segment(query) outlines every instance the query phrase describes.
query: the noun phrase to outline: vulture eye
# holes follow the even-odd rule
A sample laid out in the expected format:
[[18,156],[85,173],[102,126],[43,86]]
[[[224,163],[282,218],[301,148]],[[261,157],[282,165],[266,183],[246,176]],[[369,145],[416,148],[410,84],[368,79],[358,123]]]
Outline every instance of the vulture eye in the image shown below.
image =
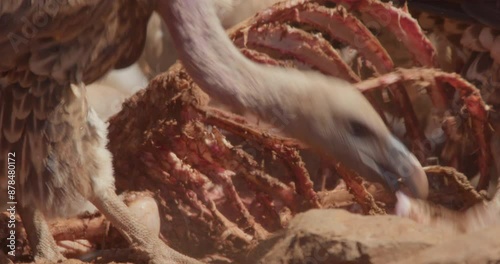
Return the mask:
[[371,133],[370,129],[365,125],[357,121],[350,121],[351,133],[356,137],[363,138],[367,137],[372,134]]

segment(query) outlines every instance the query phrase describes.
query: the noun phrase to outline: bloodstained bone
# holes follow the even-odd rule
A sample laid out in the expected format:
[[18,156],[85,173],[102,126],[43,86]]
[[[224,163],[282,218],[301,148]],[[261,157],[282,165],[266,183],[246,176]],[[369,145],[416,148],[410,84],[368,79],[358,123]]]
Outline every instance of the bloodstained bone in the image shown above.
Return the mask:
[[371,33],[369,29],[354,16],[348,13],[346,9],[341,6],[331,9],[322,6],[317,3],[309,2],[297,1],[297,4],[291,7],[287,2],[280,3],[270,8],[271,12],[262,12],[253,18],[256,25],[277,21],[284,23],[298,23],[309,26],[356,49],[375,65],[376,69],[381,73],[385,73],[391,70],[394,66],[393,62],[386,50],[382,46],[376,37]]
[[275,66],[290,67],[290,68],[294,67],[294,66],[293,62],[288,61],[276,60],[272,58],[268,55],[264,53],[253,50],[251,49],[243,48],[239,50],[248,58],[256,62],[269,65]]
[[411,15],[403,10],[396,7],[389,3],[385,3],[375,0],[326,0],[334,3],[346,5],[349,10],[355,10],[370,16],[378,22],[381,27],[387,27],[404,45],[413,54],[414,58],[421,66],[434,67],[439,66],[437,60],[434,47],[424,34],[417,22]]
[[207,123],[217,126],[230,131],[240,136],[245,136],[264,148],[272,151],[287,164],[291,174],[299,182],[297,192],[302,195],[304,195],[312,207],[313,208],[319,208],[318,197],[312,187],[313,187],[308,171],[305,169],[304,164],[297,150],[298,146],[299,148],[303,144],[292,139],[280,138],[270,135],[268,135],[260,131],[253,129],[247,125],[246,127],[233,122],[231,120],[224,116],[224,113],[215,109],[211,109],[211,115],[208,110],[206,113]]
[[321,36],[308,34],[305,31],[285,25],[277,25],[267,24],[260,27],[245,29],[245,35],[237,35],[232,38],[235,44],[240,47],[250,47],[255,48],[264,47],[275,51],[282,55],[292,56],[297,60],[325,74],[341,78],[351,82],[356,82],[360,80],[354,72],[341,58],[337,51]]
[[362,184],[362,178],[354,172],[341,164],[335,164],[335,168],[339,173],[346,183],[350,188],[350,193],[354,194],[354,198],[362,207],[365,214],[373,215],[378,214],[386,214],[385,210],[379,207],[376,203],[373,197],[365,188]]
[[360,91],[365,91],[379,87],[383,87],[403,81],[419,81],[424,80],[430,83],[437,83],[442,84],[433,87],[437,89],[439,94],[444,94],[438,90],[443,89],[443,84],[448,83],[458,91],[464,103],[464,107],[468,110],[471,120],[471,124],[476,141],[479,145],[479,158],[478,162],[481,175],[480,181],[477,187],[478,190],[483,190],[487,188],[490,177],[491,154],[490,143],[492,132],[488,122],[488,112],[491,108],[485,104],[478,89],[463,79],[457,74],[443,72],[435,69],[415,68],[413,69],[398,69],[397,71],[372,79],[361,82],[355,85]]

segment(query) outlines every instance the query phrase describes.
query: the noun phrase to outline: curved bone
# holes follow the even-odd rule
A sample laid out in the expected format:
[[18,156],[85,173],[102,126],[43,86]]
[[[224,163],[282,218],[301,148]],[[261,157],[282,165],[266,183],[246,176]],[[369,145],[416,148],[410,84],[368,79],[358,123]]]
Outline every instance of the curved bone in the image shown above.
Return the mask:
[[316,3],[305,1],[299,1],[290,7],[290,2],[288,1],[274,5],[267,10],[259,13],[253,20],[257,24],[268,23],[272,21],[282,21],[289,22],[289,21],[312,26],[316,29],[328,34],[328,35],[353,47],[374,64],[377,69],[380,73],[385,73],[389,71],[394,67],[394,63],[387,52],[378,40],[363,23],[341,6],[331,9],[327,8]]
[[[355,85],[359,90],[364,91],[393,84],[405,80],[428,80],[437,83],[436,91],[431,90],[430,95],[436,97],[441,97],[435,101],[445,100],[445,96],[443,90],[443,84],[448,83],[457,90],[464,101],[465,105],[471,116],[471,125],[473,129],[475,138],[479,146],[479,165],[481,176],[478,186],[479,190],[487,188],[490,176],[489,168],[492,159],[491,148],[488,143],[491,137],[491,131],[488,124],[488,113],[491,107],[485,104],[478,89],[455,73],[448,73],[431,69],[403,69],[375,78],[361,82]],[[443,104],[447,104],[445,101]]]
[[301,62],[314,68],[325,74],[340,78],[352,82],[357,82],[361,80],[354,72],[342,59],[336,50],[321,36],[315,36],[308,34],[303,30],[284,25],[265,25],[260,27],[247,29],[244,36],[237,34],[235,42],[238,46],[245,46],[250,45],[261,46],[277,51],[284,55],[291,55]]
[[408,13],[388,3],[384,3],[380,1],[372,0],[326,0],[338,4],[342,4],[348,7],[348,9],[353,9],[368,14],[379,23],[381,27],[385,27],[395,35],[400,41],[404,43],[406,47],[413,47],[409,50],[413,55],[415,60],[423,66],[437,67],[438,65],[435,51],[433,46],[422,31],[416,20]]

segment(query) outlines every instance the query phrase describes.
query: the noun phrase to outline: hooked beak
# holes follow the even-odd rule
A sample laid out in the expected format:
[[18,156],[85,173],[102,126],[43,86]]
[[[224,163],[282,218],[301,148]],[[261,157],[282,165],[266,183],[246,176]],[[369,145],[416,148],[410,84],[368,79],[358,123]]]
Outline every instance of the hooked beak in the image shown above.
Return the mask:
[[382,182],[386,184],[393,192],[400,190],[403,185],[408,188],[410,192],[409,195],[415,198],[426,199],[428,195],[428,182],[427,177],[421,165],[414,155],[398,140],[395,137],[391,136],[387,146],[384,147],[385,157],[375,160],[370,156],[360,152],[362,161],[362,162],[382,178]]

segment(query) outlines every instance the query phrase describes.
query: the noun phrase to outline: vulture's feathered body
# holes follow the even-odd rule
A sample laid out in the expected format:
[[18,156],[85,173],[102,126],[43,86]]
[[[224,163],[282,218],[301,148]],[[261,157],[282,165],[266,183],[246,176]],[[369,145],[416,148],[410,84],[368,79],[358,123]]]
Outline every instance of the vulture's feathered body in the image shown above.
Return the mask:
[[114,193],[114,181],[110,152],[106,149],[107,137],[106,126],[87,104],[85,84],[95,81],[111,69],[125,67],[136,61],[143,49],[148,19],[156,5],[156,1],[89,1],[65,0],[29,1],[6,0],[0,3],[0,161],[1,181],[6,182],[8,153],[15,153],[16,200],[35,258],[54,262],[63,258],[57,249],[43,215],[62,216],[81,212],[83,203],[89,200],[116,225],[129,241],[144,252],[153,263],[180,262],[195,262],[190,259],[170,249],[157,237],[150,235],[146,228],[130,215],[125,206]]
[[101,166],[102,159],[110,159],[110,154],[104,151],[97,153],[91,149],[104,149],[106,142],[105,126],[88,107],[83,84],[95,81],[112,68],[127,66],[135,61],[141,53],[145,38],[145,30],[149,16],[153,10],[153,3],[144,1],[1,1],[0,28],[0,101],[1,138],[0,171],[6,172],[7,152],[15,152],[19,201],[24,205],[35,205],[47,213],[62,215],[73,213],[80,208],[84,200],[80,192],[88,196],[94,183],[105,182],[113,184],[112,171],[98,172],[107,169]]

